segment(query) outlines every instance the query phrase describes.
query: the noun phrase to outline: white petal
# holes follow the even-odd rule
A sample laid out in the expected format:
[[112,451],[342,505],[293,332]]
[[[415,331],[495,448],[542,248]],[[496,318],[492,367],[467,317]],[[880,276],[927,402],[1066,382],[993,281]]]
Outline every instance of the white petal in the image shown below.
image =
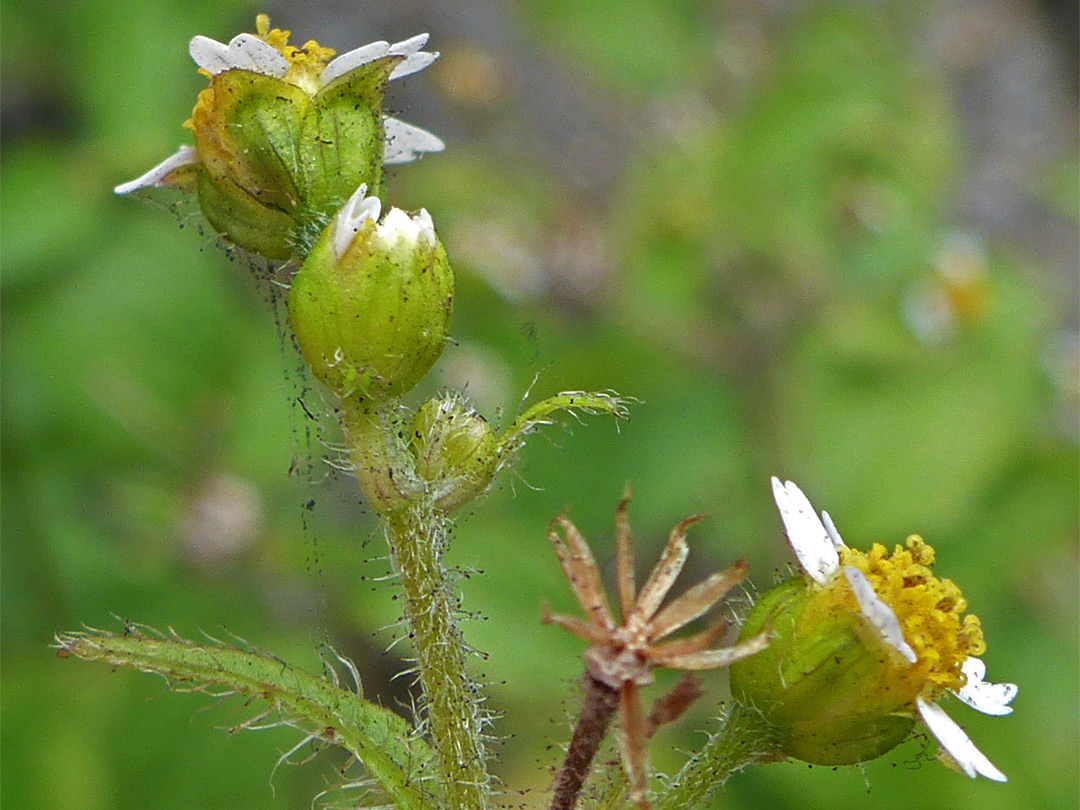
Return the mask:
[[429,33],[422,33],[403,41],[395,43],[389,47],[389,53],[392,55],[399,55],[407,57],[420,51],[427,42],[429,38]]
[[353,241],[361,226],[368,220],[377,221],[381,210],[381,202],[378,197],[366,197],[367,185],[362,184],[342,208],[335,220],[335,231],[333,237],[333,246],[336,258],[341,259]]
[[804,572],[817,582],[824,584],[839,567],[839,556],[832,539],[803,492],[793,482],[782,483],[774,476],[771,481],[775,501],[784,523],[789,543]]
[[837,549],[846,547],[841,538],[828,512],[822,511],[821,515],[823,524],[829,537],[833,544]]
[[904,638],[900,624],[893,610],[877,596],[864,574],[854,567],[846,566],[844,570],[845,575],[853,590],[863,614],[877,630],[883,641],[896,650],[910,663],[915,663],[917,659],[915,652]]
[[119,195],[125,195],[139,189],[160,186],[165,178],[174,171],[182,167],[198,165],[199,161],[194,148],[190,146],[182,146],[177,152],[138,178],[115,187],[114,192]]
[[321,77],[321,84],[324,86],[362,66],[387,56],[390,45],[385,41],[376,41],[338,56],[327,64]]
[[376,237],[389,251],[399,242],[403,241],[412,246],[416,245],[422,234],[422,225],[419,218],[414,218],[401,209],[394,207],[389,210],[383,220],[377,227]]
[[1010,714],[1013,710],[1009,705],[1018,693],[1018,687],[1014,684],[998,684],[988,683],[983,680],[986,670],[985,663],[980,659],[970,656],[964,663],[962,669],[967,678],[965,686],[955,693],[960,700],[975,709],[985,714],[998,716]]
[[439,56],[439,52],[423,52],[423,51],[407,57],[395,67],[388,77],[388,81],[393,81],[418,72],[424,69],[434,62]]
[[389,49],[389,54],[402,56],[406,58],[396,66],[389,76],[390,81],[402,78],[424,69],[437,59],[439,54],[420,51],[429,39],[429,34],[423,33],[401,42],[394,43]]
[[422,207],[415,218],[420,228],[420,236],[427,242],[430,247],[434,247],[436,242],[436,235],[432,218],[427,210]]
[[248,34],[240,34],[232,39],[228,46],[205,36],[195,36],[189,44],[189,52],[192,58],[199,67],[214,75],[233,69],[241,69],[277,78],[283,77],[288,70],[288,60],[274,48],[254,35]]
[[389,117],[384,117],[383,121],[385,130],[384,163],[390,165],[410,162],[423,153],[442,151],[446,146],[441,139],[425,130]]
[[198,67],[206,71],[212,75],[216,75],[233,67],[230,59],[228,46],[205,36],[197,35],[189,42],[189,53]]
[[228,47],[230,59],[236,68],[258,73],[275,78],[281,78],[288,72],[289,64],[285,57],[273,47],[252,34],[240,34],[231,40]]
[[918,696],[916,701],[922,720],[947,754],[966,775],[973,779],[979,774],[996,782],[1007,782],[1007,777],[989,761],[987,757],[979,751],[960,726],[953,721],[937,704],[928,703]]

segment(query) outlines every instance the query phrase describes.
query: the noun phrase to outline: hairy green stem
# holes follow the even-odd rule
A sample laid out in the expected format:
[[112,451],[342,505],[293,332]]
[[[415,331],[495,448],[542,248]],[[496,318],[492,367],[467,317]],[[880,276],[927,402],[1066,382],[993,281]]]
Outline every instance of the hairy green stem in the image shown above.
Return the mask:
[[440,557],[445,547],[447,519],[432,509],[414,508],[387,516],[389,538],[397,571],[404,590],[412,642],[418,658],[420,679],[425,695],[426,718],[431,738],[438,755],[448,806],[462,810],[479,810],[486,807],[489,787],[485,753],[482,744],[479,687],[468,677],[465,644],[455,618],[458,602]]
[[405,614],[417,659],[427,729],[436,752],[448,806],[454,810],[481,810],[487,806],[489,782],[481,736],[480,694],[467,672],[467,649],[456,620],[459,604],[448,572],[440,560],[447,544],[448,516],[434,507],[426,487],[416,473],[414,459],[408,448],[408,432],[396,401],[379,404],[348,398],[343,400],[340,414],[354,471],[367,498],[386,523],[393,561],[405,595]]
[[415,472],[415,461],[407,447],[407,431],[397,400],[378,403],[356,397],[347,397],[342,400],[339,415],[345,434],[352,470],[371,506],[383,517],[401,510],[423,498],[423,487]]
[[[450,520],[446,509],[436,507],[439,487],[420,476],[410,443],[414,426],[397,400],[374,401],[357,396],[343,398],[339,415],[345,434],[351,465],[369,503],[385,521],[394,564],[405,594],[405,613],[418,662],[419,678],[424,694],[424,718],[438,757],[448,806],[454,810],[482,810],[491,795],[482,736],[481,695],[467,672],[467,649],[456,621],[459,605],[449,574],[441,562]],[[626,416],[625,401],[610,392],[564,392],[534,405],[521,415],[498,441],[474,459],[477,468],[486,471],[487,481],[511,460],[528,435],[559,412],[582,413],[607,412],[618,418]],[[486,483],[455,504],[456,509],[483,490]]]
[[785,757],[778,750],[775,729],[754,709],[735,703],[730,710],[720,731],[710,737],[704,748],[691,759],[672,780],[671,786],[656,803],[656,810],[690,810],[703,805],[713,790],[722,786],[732,774],[752,764],[781,761]]

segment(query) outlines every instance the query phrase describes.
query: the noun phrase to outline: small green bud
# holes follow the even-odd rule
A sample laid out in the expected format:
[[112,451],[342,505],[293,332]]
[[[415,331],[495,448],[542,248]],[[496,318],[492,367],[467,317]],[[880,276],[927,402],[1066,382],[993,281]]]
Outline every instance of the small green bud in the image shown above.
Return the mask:
[[454,278],[446,254],[426,209],[413,216],[393,207],[380,222],[381,203],[377,197],[367,197],[363,184],[324,230],[293,281],[289,297],[290,317],[297,343],[314,375],[341,396],[380,400],[401,395],[415,387],[444,349],[452,308]]
[[498,444],[487,421],[457,395],[427,400],[414,417],[410,439],[410,449],[416,458],[415,471],[428,484],[434,505],[447,512],[457,509],[487,489],[498,469],[499,458]]

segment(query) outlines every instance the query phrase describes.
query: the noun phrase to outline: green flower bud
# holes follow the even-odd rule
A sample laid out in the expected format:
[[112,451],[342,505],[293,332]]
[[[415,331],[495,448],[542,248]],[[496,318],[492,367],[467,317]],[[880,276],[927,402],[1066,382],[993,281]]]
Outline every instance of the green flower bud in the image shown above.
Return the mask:
[[453,394],[443,398],[430,399],[421,407],[414,418],[410,440],[410,449],[416,459],[415,471],[428,484],[432,502],[437,507],[447,512],[458,509],[486,490],[498,470],[499,457],[498,444],[487,421],[464,402],[460,396]]
[[302,47],[288,46],[289,32],[270,28],[267,16],[259,15],[256,35],[240,34],[226,44],[201,36],[194,37],[188,51],[211,84],[199,96],[187,126],[196,141],[141,177],[115,189],[122,195],[150,186],[169,186],[197,193],[200,207],[211,225],[232,244],[274,260],[290,259],[298,245],[305,253],[331,215],[358,185],[366,184],[373,197],[383,195],[383,163],[405,163],[424,153],[443,149],[441,140],[427,132],[382,114],[382,102],[387,82],[423,69],[438,56],[421,50],[427,40],[426,33],[399,43],[374,42],[340,56],[311,40]]
[[321,235],[293,281],[289,297],[290,318],[298,346],[314,375],[341,396],[380,400],[405,394],[424,376],[444,349],[451,314],[454,282],[452,270],[426,209],[413,216],[393,207],[379,222],[381,204],[377,197],[366,197],[366,188],[361,186]]
[[748,639],[768,631],[770,642],[766,650],[731,666],[731,691],[738,702],[754,707],[776,728],[785,755],[815,764],[838,765],[867,761],[887,752],[907,738],[920,719],[941,745],[941,758],[968,775],[1005,782],[1005,778],[937,704],[948,692],[985,714],[1005,715],[1017,691],[1015,685],[984,682],[985,666],[977,656],[986,649],[978,617],[965,613],[968,604],[956,584],[933,576],[934,550],[915,534],[891,552],[877,543],[867,553],[846,546],[826,512],[819,518],[798,486],[773,479],[774,495],[803,575],[784,581],[760,597],[744,622],[740,638]]

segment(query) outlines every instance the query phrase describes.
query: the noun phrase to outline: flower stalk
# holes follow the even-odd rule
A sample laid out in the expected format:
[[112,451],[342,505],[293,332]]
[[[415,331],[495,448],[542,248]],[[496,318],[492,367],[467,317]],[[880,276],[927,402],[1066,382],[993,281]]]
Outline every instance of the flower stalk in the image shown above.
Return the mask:
[[449,573],[441,561],[447,545],[448,516],[434,507],[415,471],[415,460],[401,439],[404,427],[397,401],[380,404],[354,397],[342,399],[340,414],[354,473],[366,497],[385,522],[393,564],[404,594],[404,610],[418,664],[418,674],[423,693],[424,718],[439,760],[440,780],[445,786],[448,807],[464,810],[480,810],[487,806],[488,779],[481,727],[479,688],[468,675],[466,646],[456,619],[459,603]]
[[782,761],[787,757],[779,747],[777,731],[753,708],[734,704],[725,718],[723,727],[711,737],[701,751],[688,761],[672,781],[671,788],[656,801],[655,810],[690,810],[703,806],[710,795],[725,783],[731,775],[750,765]]
[[469,676],[467,666],[467,648],[456,620],[459,604],[448,572],[440,560],[447,543],[448,517],[424,505],[384,514],[393,559],[405,596],[405,610],[419,667],[419,676],[424,694],[426,723],[439,760],[439,769],[448,807],[458,810],[481,810],[486,807],[490,790],[482,734],[479,687]]
[[410,504],[423,497],[423,491],[415,473],[415,461],[398,437],[406,428],[398,401],[378,402],[352,397],[341,400],[338,416],[346,437],[346,445],[352,472],[359,484],[368,502],[381,516],[386,517],[408,510]]
[[497,471],[510,462],[529,434],[560,411],[606,412],[618,417],[625,416],[625,405],[619,398],[607,393],[567,392],[535,404],[516,420],[500,438],[472,449],[477,468],[486,470],[481,487],[474,479],[464,479],[456,497],[447,495],[444,482],[427,481],[418,470],[418,461],[429,461],[411,442],[408,413],[398,400],[378,401],[349,395],[341,400],[338,415],[345,432],[347,449],[354,474],[366,497],[385,522],[393,562],[405,596],[404,608],[418,662],[419,678],[423,690],[425,719],[439,762],[450,808],[485,808],[489,791],[482,731],[483,721],[479,688],[468,674],[468,653],[457,619],[459,603],[450,574],[442,563],[452,512],[482,494]]
[[556,780],[550,810],[573,810],[579,793],[589,772],[593,760],[606,734],[611,720],[619,706],[619,692],[586,672],[583,680],[584,692],[581,713],[576,723],[564,761]]

